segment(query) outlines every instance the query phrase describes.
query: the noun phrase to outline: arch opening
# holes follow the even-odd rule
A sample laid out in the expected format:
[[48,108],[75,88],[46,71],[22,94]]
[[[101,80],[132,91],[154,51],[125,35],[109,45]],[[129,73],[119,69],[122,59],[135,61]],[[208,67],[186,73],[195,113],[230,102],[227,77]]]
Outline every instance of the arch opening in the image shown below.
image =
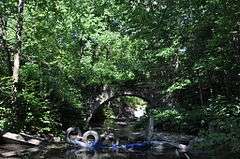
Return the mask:
[[146,98],[137,95],[129,94],[124,94],[122,95],[117,95],[112,97],[101,103],[101,104],[97,109],[93,115],[89,123],[90,127],[100,127],[104,129],[117,129],[130,126],[135,129],[144,129],[144,127],[147,123],[148,114],[148,110],[150,103]]

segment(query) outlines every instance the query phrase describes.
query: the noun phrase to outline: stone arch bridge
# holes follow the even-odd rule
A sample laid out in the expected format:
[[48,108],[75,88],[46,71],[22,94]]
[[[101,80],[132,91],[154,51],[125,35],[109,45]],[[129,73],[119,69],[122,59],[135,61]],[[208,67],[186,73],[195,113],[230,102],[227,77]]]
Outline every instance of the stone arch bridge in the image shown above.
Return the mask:
[[90,105],[89,116],[87,120],[87,124],[88,126],[89,122],[100,107],[105,104],[119,97],[126,96],[131,96],[138,97],[142,99],[148,103],[148,108],[151,109],[161,106],[166,105],[167,103],[165,98],[159,96],[159,90],[154,89],[149,87],[144,87],[132,86],[117,88],[113,88],[109,86],[103,86],[103,87],[100,94],[95,95],[91,100],[90,98],[89,105]]

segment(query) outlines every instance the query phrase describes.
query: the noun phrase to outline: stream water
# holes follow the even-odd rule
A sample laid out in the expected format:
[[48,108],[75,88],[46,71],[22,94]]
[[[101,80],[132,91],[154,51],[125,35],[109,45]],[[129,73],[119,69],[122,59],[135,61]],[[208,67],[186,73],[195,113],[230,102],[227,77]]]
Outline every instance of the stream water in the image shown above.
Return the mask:
[[[122,151],[120,152],[108,150],[96,151],[86,151],[79,149],[66,147],[66,145],[51,145],[50,147],[48,146],[44,147],[39,150],[35,152],[26,151],[12,158],[13,159],[238,159],[240,158],[236,153],[235,157],[227,152],[223,152],[222,154],[218,154],[217,156],[210,156],[206,154],[202,153],[194,154],[188,154],[189,158],[188,158],[182,153],[179,154],[176,150],[172,149],[173,150],[156,151],[152,150],[144,151],[128,151],[126,152]],[[23,145],[15,144],[9,144],[5,145],[0,145],[0,153],[1,153],[8,148],[18,150],[23,148],[27,150],[32,147],[27,147]]]
[[[150,151],[144,152],[113,152],[109,151],[105,152],[93,152],[95,151],[89,152],[83,152],[80,150],[73,149],[63,150],[59,150],[55,149],[55,150],[48,151],[47,153],[38,153],[34,155],[30,155],[32,156],[29,158],[37,159],[41,158],[52,159],[175,159],[186,158],[183,156],[177,156],[175,152],[176,151],[172,151],[161,153],[155,153]],[[204,159],[202,158],[196,158],[199,159]]]
[[236,156],[231,156],[227,155],[227,152],[225,155],[215,156],[207,156],[206,154],[202,154],[194,155],[189,154],[189,158],[188,158],[182,154],[178,155],[177,155],[175,151],[170,151],[162,153],[158,153],[150,151],[142,152],[110,152],[112,151],[104,152],[81,152],[80,150],[76,150],[72,149],[73,150],[68,150],[64,149],[60,150],[55,149],[55,150],[48,151],[47,153],[38,153],[29,157],[23,157],[26,159],[38,159],[42,158],[47,159],[240,159]]
[[[170,147],[166,145],[161,148],[152,147],[144,151],[133,151],[129,149],[125,150],[125,149],[100,149],[101,151],[88,151],[78,148],[74,148],[63,142],[64,143],[59,143],[43,145],[39,147],[32,147],[24,145],[13,143],[0,143],[0,159],[5,156],[1,154],[10,155],[16,159],[75,159],[240,159],[239,155],[234,156],[227,150],[221,151],[221,154],[217,152],[217,156],[211,156],[208,154],[202,152],[190,153],[182,153],[177,150],[176,147]],[[165,141],[175,141],[178,143],[189,141],[192,137],[187,136],[177,135],[166,133],[155,133],[155,139],[161,139]],[[12,152],[16,153],[16,155],[12,156]],[[153,132],[149,131],[149,135]]]

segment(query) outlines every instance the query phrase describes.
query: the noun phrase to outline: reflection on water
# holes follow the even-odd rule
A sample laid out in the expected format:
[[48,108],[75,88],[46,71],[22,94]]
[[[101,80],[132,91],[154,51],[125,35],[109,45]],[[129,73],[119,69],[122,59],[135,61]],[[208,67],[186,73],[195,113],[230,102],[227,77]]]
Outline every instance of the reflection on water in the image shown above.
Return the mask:
[[[22,154],[17,155],[14,159],[186,159],[188,158],[181,153],[179,155],[175,149],[169,150],[170,149],[164,150],[150,149],[150,150],[142,152],[138,151],[137,152],[118,150],[118,152],[115,151],[115,152],[111,149],[107,149],[99,151],[88,151],[81,149],[67,147],[63,145],[53,145],[40,148],[40,151],[36,152],[30,151],[28,153],[28,151],[30,147],[28,146],[16,144],[0,144],[0,153],[11,151],[21,150],[26,149]],[[201,152],[189,153],[190,159],[238,159],[240,158],[239,154],[234,154],[226,150],[225,150],[212,155]],[[1,154],[0,157],[1,159]]]
[[155,152],[157,151],[152,150],[141,152],[130,152],[132,151],[124,152],[125,151],[119,152],[109,150],[95,151],[87,151],[82,149],[78,149],[60,148],[55,147],[55,148],[45,148],[39,152],[38,152],[27,154],[22,155],[17,158],[17,155],[15,159],[239,159],[239,154],[234,154],[226,152],[226,151],[220,154],[214,155],[212,155],[204,153],[197,153],[193,154],[193,153],[188,154],[190,158],[188,158],[182,154],[178,154],[177,151],[173,150],[171,151],[167,150],[161,151]]
[[31,158],[37,159],[38,158],[57,159],[160,159],[158,158],[165,159],[174,159],[178,158],[175,153],[174,151],[166,153],[159,154],[155,154],[152,152],[114,152],[110,151],[106,152],[86,151],[84,151],[80,149],[76,149],[62,150],[60,151],[56,149],[47,152],[43,154],[44,153],[40,154],[42,153],[32,156]]
[[137,154],[133,155],[124,153],[106,153],[92,152],[94,153],[80,152],[82,153],[72,154],[71,153],[66,155],[66,158],[69,159],[122,159],[135,158],[133,159],[138,158],[142,158],[144,157],[145,159],[144,154]]

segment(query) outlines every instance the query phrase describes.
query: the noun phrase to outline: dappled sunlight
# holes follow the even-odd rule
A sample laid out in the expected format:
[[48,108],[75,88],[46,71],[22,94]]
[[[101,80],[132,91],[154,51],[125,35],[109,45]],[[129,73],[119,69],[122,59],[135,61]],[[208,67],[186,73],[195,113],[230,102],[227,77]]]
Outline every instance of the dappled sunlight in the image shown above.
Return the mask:
[[[156,152],[166,147],[175,149],[180,158],[190,158],[185,155],[181,156],[181,147],[188,152],[200,152],[197,157],[206,153],[213,158],[222,152],[229,152],[233,156],[240,153],[240,63],[240,21],[240,0],[126,0],[36,0],[0,0],[0,138],[8,138],[2,134],[13,133],[12,140],[26,144],[32,144],[33,139],[44,141],[43,147],[49,146],[51,142],[65,142],[66,130],[70,127],[77,128],[82,131],[95,130],[107,134],[115,133],[120,142],[125,144],[131,141],[144,143],[153,139],[157,146]],[[157,133],[179,134],[176,138],[181,139],[180,135],[189,135],[194,137],[183,142],[179,140],[169,141]],[[23,133],[31,138],[28,140],[13,138]],[[94,154],[80,154],[79,158],[94,158]],[[25,151],[17,152],[5,152],[14,156]],[[116,156],[116,157],[130,159],[131,155]],[[144,158],[156,158],[149,154],[143,154]],[[81,138],[75,143],[81,143]],[[99,154],[98,158],[105,158]]]

